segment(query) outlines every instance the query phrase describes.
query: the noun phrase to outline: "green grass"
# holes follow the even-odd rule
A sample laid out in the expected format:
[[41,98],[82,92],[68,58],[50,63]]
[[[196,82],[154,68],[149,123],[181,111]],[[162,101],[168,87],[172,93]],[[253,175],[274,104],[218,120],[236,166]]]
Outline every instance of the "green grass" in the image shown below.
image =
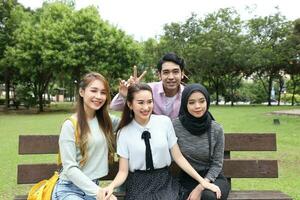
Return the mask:
[[[275,106],[271,107],[259,106],[237,106],[232,108],[223,106],[225,107],[212,107],[211,111],[219,123],[223,125],[225,132],[275,132],[277,135],[277,152],[259,152],[259,154],[246,152],[233,154],[232,158],[245,158],[258,157],[268,159],[277,159],[279,162],[279,179],[233,179],[233,189],[250,189],[279,190],[283,191],[296,199],[300,200],[300,192],[299,188],[300,182],[300,154],[299,156],[300,148],[300,116],[273,115],[267,114],[272,111],[279,110],[291,109],[292,107],[283,106],[279,107]],[[273,125],[273,119],[276,118],[280,120],[280,125]]]
[[[258,157],[268,159],[279,159],[279,179],[233,179],[233,189],[253,189],[280,190],[288,194],[294,198],[300,200],[300,194],[299,190],[300,182],[300,138],[300,116],[283,116],[269,115],[268,113],[272,111],[295,108],[300,109],[300,107],[275,106],[271,107],[261,106],[237,106],[233,107],[223,106],[212,106],[211,111],[218,122],[223,125],[225,132],[275,132],[277,135],[277,152],[259,152],[259,154],[246,152],[233,154],[232,158],[247,158]],[[0,166],[0,199],[13,199],[14,194],[21,194],[25,193],[29,190],[29,186],[19,185],[16,184],[16,167],[18,163],[28,163],[46,161],[52,162],[57,160],[55,156],[19,156],[17,151],[18,145],[18,136],[21,134],[58,134],[61,124],[70,114],[67,110],[68,106],[64,105],[56,105],[52,111],[44,114],[0,114],[0,139],[1,143],[0,150],[1,165]],[[273,125],[273,118],[278,118],[280,121],[280,125]]]

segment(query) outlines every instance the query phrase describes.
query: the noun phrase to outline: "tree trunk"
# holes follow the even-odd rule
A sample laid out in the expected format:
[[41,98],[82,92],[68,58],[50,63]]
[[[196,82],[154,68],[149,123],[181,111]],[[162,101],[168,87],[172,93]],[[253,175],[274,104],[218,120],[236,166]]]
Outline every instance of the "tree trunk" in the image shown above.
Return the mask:
[[271,97],[272,83],[272,76],[270,76],[268,82],[268,106],[271,106]]
[[75,101],[77,101],[77,94],[79,90],[79,86],[81,78],[81,74],[80,67],[78,67],[73,71],[74,77],[75,88],[76,87],[74,94],[75,98]]
[[68,91],[69,97],[70,102],[73,102],[73,98],[74,94],[73,95],[74,91],[73,86],[74,83],[71,81],[68,85],[67,83],[67,87],[69,92]]
[[234,106],[234,91],[233,80],[232,79],[234,78],[230,77],[230,92],[231,106]]
[[214,105],[219,105],[219,85],[218,78],[215,83],[216,95],[216,104]]
[[5,94],[6,92],[5,97],[6,95],[5,100],[5,108],[7,109],[11,106],[9,105],[10,99],[10,80],[8,71],[6,69],[5,74]]
[[49,103],[51,103],[50,92],[49,86],[50,87],[48,84],[47,91],[47,99]]
[[39,112],[43,112],[44,111],[43,107],[44,109],[43,98],[43,94],[40,90],[39,92],[38,99],[39,108]]
[[278,96],[278,102],[277,106],[280,106],[281,97],[282,89],[283,91],[284,82],[283,78],[280,76],[279,81],[279,89],[278,93],[279,91]]
[[294,76],[292,75],[291,77],[293,85],[292,100],[292,105],[293,107],[295,103],[295,99],[296,87],[296,81]]
[[19,110],[19,106],[20,102],[21,101],[17,100],[16,89],[15,87],[12,87],[13,97],[13,103],[15,107],[16,110]]

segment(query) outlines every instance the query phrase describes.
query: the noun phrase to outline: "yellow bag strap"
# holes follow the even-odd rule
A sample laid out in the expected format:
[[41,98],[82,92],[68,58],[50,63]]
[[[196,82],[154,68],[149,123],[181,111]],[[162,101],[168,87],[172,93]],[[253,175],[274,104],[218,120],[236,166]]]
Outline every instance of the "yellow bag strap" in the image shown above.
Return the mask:
[[75,144],[78,144],[79,138],[79,133],[77,125],[77,120],[75,118],[71,117],[70,117],[66,119],[71,121],[75,131]]
[[[79,139],[79,133],[77,125],[77,121],[76,119],[72,117],[69,117],[65,120],[70,120],[72,123],[73,127],[75,131],[75,143],[77,146]],[[57,164],[60,165],[62,164],[60,152],[58,152],[58,159]]]

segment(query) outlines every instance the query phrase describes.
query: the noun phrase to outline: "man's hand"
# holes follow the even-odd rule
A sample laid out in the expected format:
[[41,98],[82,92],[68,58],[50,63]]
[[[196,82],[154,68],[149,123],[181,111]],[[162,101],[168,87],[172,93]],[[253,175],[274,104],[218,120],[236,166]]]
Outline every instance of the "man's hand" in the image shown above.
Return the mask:
[[133,76],[131,75],[129,79],[127,81],[123,80],[120,80],[119,85],[119,94],[124,97],[128,96],[127,95],[128,89],[129,86],[134,84],[138,84],[143,77],[144,77],[147,72],[148,71],[144,71],[140,76],[137,76],[137,68],[135,64],[133,67]]
[[130,87],[131,84],[138,84],[143,77],[144,77],[147,72],[148,71],[144,71],[138,78],[137,72],[137,68],[135,64],[133,67],[133,76],[130,76],[130,77],[127,82],[128,82]]

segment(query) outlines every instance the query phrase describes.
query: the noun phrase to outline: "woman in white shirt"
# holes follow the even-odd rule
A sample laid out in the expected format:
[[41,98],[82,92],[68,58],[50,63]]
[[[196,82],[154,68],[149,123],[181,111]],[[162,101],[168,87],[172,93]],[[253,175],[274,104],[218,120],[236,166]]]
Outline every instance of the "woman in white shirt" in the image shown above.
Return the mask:
[[110,196],[114,188],[120,186],[127,178],[126,187],[126,200],[152,200],[156,199],[173,200],[179,199],[179,185],[172,177],[168,169],[171,163],[171,156],[180,168],[195,179],[206,188],[215,192],[218,197],[221,195],[218,187],[213,184],[207,182],[194,170],[181,153],[177,144],[177,139],[171,121],[168,117],[161,115],[156,115],[152,114],[153,108],[153,98],[151,88],[146,84],[136,84],[129,87],[127,97],[126,104],[124,108],[120,124],[118,128],[117,143],[117,152],[120,157],[119,162],[119,171],[112,183],[105,189],[107,200]]

